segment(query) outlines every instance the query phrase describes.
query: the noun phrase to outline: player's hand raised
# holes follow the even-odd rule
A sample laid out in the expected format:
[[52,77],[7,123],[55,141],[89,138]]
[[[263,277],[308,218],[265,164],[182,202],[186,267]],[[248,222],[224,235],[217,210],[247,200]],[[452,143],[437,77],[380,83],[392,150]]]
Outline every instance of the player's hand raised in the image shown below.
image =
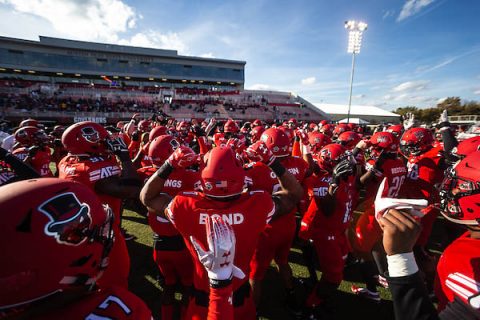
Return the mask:
[[186,146],[180,146],[171,154],[167,160],[173,168],[186,168],[193,165],[193,164],[197,163],[198,159],[198,155],[190,148]]
[[421,231],[421,226],[419,221],[418,221],[408,213],[394,209],[390,209],[387,214],[385,214],[378,220],[379,224],[383,231],[383,243],[386,254],[390,256],[396,254],[412,252],[414,246]]
[[263,141],[258,141],[246,148],[246,154],[249,160],[253,162],[262,162],[268,165],[270,165],[275,159],[275,157],[271,151],[266,145]]
[[212,280],[229,280],[235,277],[242,279],[246,276],[243,271],[234,265],[235,250],[236,240],[234,232],[231,226],[219,217],[211,217],[207,216],[206,225],[206,232],[208,248],[204,249],[202,245],[193,236],[189,237],[200,261],[205,268],[212,283]]

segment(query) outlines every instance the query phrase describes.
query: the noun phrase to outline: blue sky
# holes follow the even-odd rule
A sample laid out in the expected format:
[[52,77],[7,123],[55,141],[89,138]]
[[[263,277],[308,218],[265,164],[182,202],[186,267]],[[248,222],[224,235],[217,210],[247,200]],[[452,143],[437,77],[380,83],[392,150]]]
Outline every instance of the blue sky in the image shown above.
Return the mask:
[[315,103],[348,103],[351,55],[347,53],[347,33],[344,27],[344,20],[354,19],[368,22],[368,29],[364,34],[362,52],[357,57],[352,104],[376,105],[389,110],[408,105],[423,107],[433,106],[447,96],[459,96],[466,100],[480,100],[480,0],[350,0],[285,1],[263,0],[229,1],[211,0],[198,1],[130,0],[0,0],[0,35],[38,40],[38,35],[93,41],[172,49],[178,50],[180,54],[241,60],[247,61],[245,88],[292,91]]

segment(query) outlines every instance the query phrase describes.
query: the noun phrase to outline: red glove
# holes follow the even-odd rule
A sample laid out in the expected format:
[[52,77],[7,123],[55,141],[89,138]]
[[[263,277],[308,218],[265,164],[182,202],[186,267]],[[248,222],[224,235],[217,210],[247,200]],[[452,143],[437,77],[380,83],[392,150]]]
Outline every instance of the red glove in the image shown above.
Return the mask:
[[167,160],[173,168],[186,168],[196,163],[198,159],[198,155],[190,148],[185,146],[180,146],[173,152]]
[[309,143],[308,135],[306,131],[302,129],[297,129],[295,132],[295,136],[298,137],[303,145],[308,145]]
[[272,152],[271,152],[263,141],[258,141],[251,145],[247,148],[246,152],[248,159],[254,162],[262,162],[268,165],[270,165],[275,159],[275,157]]

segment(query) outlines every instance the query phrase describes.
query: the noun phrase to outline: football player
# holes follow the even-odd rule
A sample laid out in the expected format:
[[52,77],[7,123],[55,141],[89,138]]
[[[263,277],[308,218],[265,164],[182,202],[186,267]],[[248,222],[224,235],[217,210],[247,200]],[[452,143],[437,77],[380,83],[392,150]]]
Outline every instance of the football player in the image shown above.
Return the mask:
[[[182,307],[186,307],[189,299],[189,291],[191,290],[193,273],[193,264],[190,254],[187,250],[184,241],[182,237],[169,220],[161,217],[151,212],[148,216],[149,224],[154,233],[153,258],[164,278],[164,286],[161,301],[161,313],[162,319],[168,320],[173,319],[176,286],[179,284],[183,285],[182,292]],[[168,135],[161,135],[153,140],[149,145],[148,155],[151,160],[152,166],[141,167],[137,171],[142,180],[146,182],[165,162],[168,158],[180,145],[176,139]],[[198,190],[200,186],[200,172],[189,168],[183,168],[174,171],[166,180],[162,191],[172,197],[183,191],[191,191]],[[197,157],[194,153],[191,157]]]
[[[202,182],[202,192],[182,192],[172,200],[169,196],[162,193],[165,182],[173,171],[191,164],[188,160],[192,152],[184,147],[178,148],[152,177],[147,182],[141,192],[141,200],[152,212],[171,221],[183,237],[191,254],[194,258],[195,269],[194,280],[194,293],[187,312],[187,319],[207,319],[209,288],[208,277],[190,240],[192,235],[206,248],[205,229],[207,218],[219,216],[230,224],[235,232],[237,241],[235,264],[248,275],[250,261],[260,234],[272,217],[288,214],[294,207],[302,195],[302,189],[297,181],[265,147],[258,151],[259,158],[270,166],[277,177],[280,185],[279,191],[272,195],[263,191],[244,192],[245,170],[230,147],[214,147],[203,157]],[[234,312],[235,319],[255,319],[255,307],[252,300],[248,281],[244,280],[234,279],[232,283]]]
[[67,156],[63,158],[59,164],[59,178],[80,182],[88,186],[98,195],[102,202],[109,205],[112,209],[115,217],[114,226],[115,236],[118,238],[113,248],[111,258],[115,268],[111,268],[99,283],[101,284],[110,282],[128,287],[128,276],[130,264],[125,240],[120,231],[121,207],[122,199],[138,197],[141,184],[130,160],[127,147],[119,137],[115,140],[110,140],[106,129],[99,124],[87,121],[74,124],[67,128],[62,136],[62,143],[69,152]]
[[15,133],[15,138],[19,147],[14,149],[13,154],[36,170],[42,177],[53,177],[53,174],[50,168],[51,156],[51,152],[49,146],[49,138],[43,130],[33,126],[26,126],[18,129]]
[[[290,308],[294,311],[299,308],[295,296],[293,279],[291,267],[288,263],[288,257],[292,243],[294,239],[296,230],[296,221],[295,217],[296,207],[288,214],[273,220],[269,223],[260,237],[251,265],[250,282],[252,286],[253,294],[255,302],[258,306],[260,302],[261,292],[261,283],[272,260],[275,260],[281,277],[287,290],[287,300]],[[248,148],[247,154],[251,160],[255,161],[255,155],[260,152],[262,147],[267,147],[278,160],[294,177],[301,184],[306,176],[307,172],[309,166],[305,160],[299,157],[290,156],[290,141],[284,131],[276,128],[269,128],[261,135],[261,141],[254,144]],[[279,190],[280,185],[275,174],[264,164],[259,161],[255,163],[247,169],[247,179],[250,190],[262,190],[272,194]]]
[[306,301],[306,306],[310,315],[314,315],[317,308],[323,306],[328,298],[339,286],[343,278],[343,271],[346,258],[350,248],[346,234],[346,230],[351,222],[351,216],[358,198],[358,192],[357,179],[355,173],[355,165],[345,154],[346,149],[338,144],[329,144],[320,151],[317,157],[319,169],[316,170],[316,174],[305,182],[311,200],[302,220],[299,235],[302,239],[313,242],[316,252],[322,277]]
[[144,302],[124,288],[113,286],[98,288],[95,283],[107,269],[118,267],[109,263],[109,256],[113,243],[116,239],[112,230],[113,216],[109,208],[102,205],[95,194],[87,187],[79,183],[55,178],[43,178],[17,182],[1,187],[0,200],[0,247],[3,261],[0,265],[0,277],[2,281],[0,293],[0,318],[17,319],[55,320],[66,319],[112,319],[151,320],[151,314]]
[[[365,212],[360,217],[357,221],[353,241],[353,245],[356,255],[362,259],[361,267],[362,273],[366,283],[366,288],[359,288],[352,285],[352,291],[357,294],[375,301],[380,301],[380,297],[377,291],[375,276],[378,272],[381,280],[386,270],[385,254],[381,244],[382,233],[374,214],[374,199],[381,182],[386,178],[382,192],[382,197],[396,198],[406,177],[407,170],[403,160],[398,157],[399,139],[393,134],[389,132],[377,132],[372,136],[368,142],[360,142],[356,147],[368,150],[370,157],[365,166],[366,173],[360,177],[360,182],[365,188],[366,199],[364,201]],[[377,265],[373,265],[373,257]]]

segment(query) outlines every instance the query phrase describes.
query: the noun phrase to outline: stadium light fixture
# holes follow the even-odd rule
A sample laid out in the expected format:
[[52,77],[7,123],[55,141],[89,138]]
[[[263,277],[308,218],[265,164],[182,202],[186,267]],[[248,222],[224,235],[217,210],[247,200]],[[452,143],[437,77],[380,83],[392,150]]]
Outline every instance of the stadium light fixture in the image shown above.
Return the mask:
[[15,69],[12,71],[20,73],[22,71],[18,69]]
[[148,80],[153,81],[155,79],[153,77],[149,77]]
[[125,79],[128,80],[131,78],[129,76],[125,76]]
[[28,73],[33,74],[37,73],[36,72],[32,70],[28,70]]
[[80,77],[82,75],[78,73],[75,74],[76,77]]
[[0,71],[6,71],[6,69],[4,68],[0,68]]
[[347,52],[352,54],[352,62],[350,84],[349,100],[347,118],[347,123],[349,123],[350,117],[351,104],[353,84],[354,73],[355,63],[355,55],[360,53],[361,46],[362,42],[363,32],[367,29],[368,25],[365,23],[360,21],[358,22],[354,20],[345,21],[345,27],[348,31],[348,47]]
[[160,79],[165,82],[166,81],[168,80],[164,78]]
[[61,76],[63,76],[63,73],[61,72],[57,72],[56,75]]

